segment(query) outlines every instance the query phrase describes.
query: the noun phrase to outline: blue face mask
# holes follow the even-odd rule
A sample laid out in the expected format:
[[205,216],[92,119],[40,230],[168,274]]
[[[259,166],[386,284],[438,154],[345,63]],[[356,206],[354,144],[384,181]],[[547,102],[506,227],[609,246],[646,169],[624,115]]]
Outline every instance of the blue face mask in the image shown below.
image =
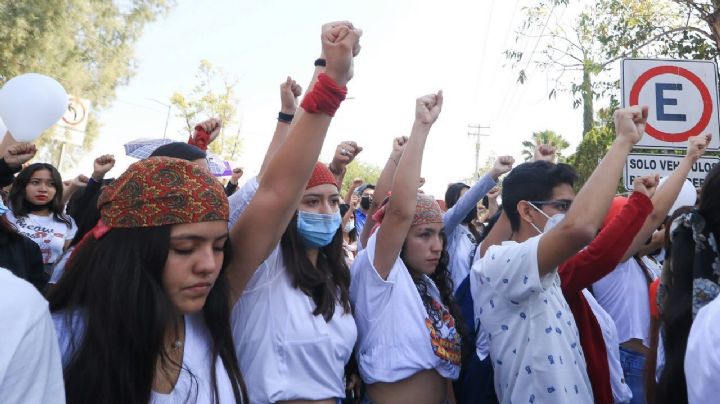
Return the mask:
[[342,220],[339,211],[333,214],[323,214],[300,211],[298,211],[297,220],[297,228],[300,237],[307,248],[318,248],[326,246],[330,243],[340,227]]

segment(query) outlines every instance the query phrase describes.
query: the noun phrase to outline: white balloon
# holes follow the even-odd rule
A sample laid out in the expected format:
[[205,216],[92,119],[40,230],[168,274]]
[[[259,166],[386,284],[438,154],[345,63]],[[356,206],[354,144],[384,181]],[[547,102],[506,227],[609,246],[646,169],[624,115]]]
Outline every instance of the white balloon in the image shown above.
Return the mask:
[[0,91],[0,116],[14,138],[18,141],[31,141],[37,138],[47,129],[59,121],[67,109],[68,105],[68,96],[63,86],[51,77],[35,73],[29,73],[15,77],[7,82]]
[[[694,206],[697,200],[697,192],[692,183],[687,179],[683,184],[683,185],[679,193],[668,214],[671,216],[678,208],[686,206]],[[664,177],[659,180],[658,188],[664,184],[668,177]]]

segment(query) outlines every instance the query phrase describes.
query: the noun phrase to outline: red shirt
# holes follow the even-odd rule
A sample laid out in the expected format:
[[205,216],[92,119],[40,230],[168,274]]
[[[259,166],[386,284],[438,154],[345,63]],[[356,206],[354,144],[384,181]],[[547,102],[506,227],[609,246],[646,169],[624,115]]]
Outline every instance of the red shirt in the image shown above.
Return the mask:
[[622,258],[653,208],[652,203],[648,197],[639,193],[633,193],[624,207],[586,248],[561,265],[558,270],[561,278],[561,288],[575,319],[580,335],[580,341],[586,359],[588,375],[592,386],[595,403],[613,403],[608,357],[600,326],[582,291],[614,270]]

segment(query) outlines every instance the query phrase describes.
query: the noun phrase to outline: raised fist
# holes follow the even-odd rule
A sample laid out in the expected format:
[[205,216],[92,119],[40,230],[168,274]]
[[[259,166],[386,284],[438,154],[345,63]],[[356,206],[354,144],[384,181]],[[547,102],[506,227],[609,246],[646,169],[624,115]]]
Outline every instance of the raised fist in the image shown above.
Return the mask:
[[353,77],[353,57],[359,49],[359,39],[363,31],[347,25],[336,25],[322,33],[322,42],[323,54],[326,60],[326,66],[325,73],[336,82],[336,84],[342,87],[346,85]]
[[416,120],[423,124],[431,125],[436,121],[442,108],[443,98],[442,89],[436,94],[431,94],[421,97],[416,100]]
[[297,84],[295,80],[288,76],[286,81],[280,85],[281,105],[281,112],[287,114],[293,114],[296,112],[298,105],[298,97],[302,94],[302,90],[301,86]]
[[555,147],[548,145],[543,144],[537,146],[534,153],[533,161],[543,161],[554,162],[556,153]]
[[219,134],[222,127],[222,123],[219,119],[215,118],[211,118],[201,122],[196,126],[201,126],[205,132],[209,134],[209,143],[215,140]]
[[342,141],[337,147],[333,159],[334,166],[336,167],[340,165],[344,166],[352,162],[354,159],[363,149],[362,147],[358,146],[356,142],[352,141]]
[[495,181],[502,175],[508,172],[512,169],[514,162],[514,158],[511,156],[499,156],[496,160],[491,171],[491,175]]
[[22,165],[32,159],[35,155],[37,151],[35,145],[27,142],[12,144],[6,151],[3,157],[4,160],[9,167],[16,168],[21,167]]
[[645,195],[649,198],[652,198],[656,190],[659,183],[659,175],[655,174],[651,175],[636,177],[633,182],[633,188],[634,192],[638,192]]
[[712,139],[712,134],[705,134],[703,135],[695,136],[688,138],[688,145],[686,157],[691,159],[693,163],[698,161],[699,158],[703,156],[707,149],[707,147]]
[[99,157],[94,160],[92,178],[100,182],[104,177],[114,166],[116,162],[113,155],[107,154]]
[[230,182],[234,184],[237,184],[238,180],[241,178],[244,173],[243,169],[239,167],[232,169],[231,179],[230,177]]
[[648,116],[648,106],[630,106],[632,107],[615,110],[614,119],[617,136],[618,139],[623,139],[627,141],[633,146],[638,143],[645,132],[645,128]]

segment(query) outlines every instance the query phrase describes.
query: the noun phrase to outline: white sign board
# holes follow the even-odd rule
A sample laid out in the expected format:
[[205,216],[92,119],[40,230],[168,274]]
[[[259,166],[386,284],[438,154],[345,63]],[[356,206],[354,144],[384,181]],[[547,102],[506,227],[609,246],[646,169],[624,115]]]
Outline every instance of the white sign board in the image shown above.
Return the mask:
[[649,107],[648,123],[646,127],[646,133],[636,147],[675,149],[687,147],[687,138],[710,132],[713,137],[707,150],[720,150],[720,123],[718,113],[718,98],[717,65],[711,61],[624,59],[622,63],[621,84],[623,106],[644,105]]
[[79,146],[83,144],[86,126],[87,126],[91,104],[89,100],[70,95],[68,101],[68,109],[57,124],[57,136],[63,141]]
[[[633,188],[633,182],[636,177],[640,176],[658,174],[662,177],[670,176],[685,157],[680,155],[660,154],[636,154],[634,153],[629,155],[624,168],[624,182],[625,188],[630,192]],[[701,157],[693,166],[688,176],[688,180],[692,182],[693,186],[698,187],[702,186],[705,178],[710,170],[716,165],[720,163],[720,159],[713,157]]]

